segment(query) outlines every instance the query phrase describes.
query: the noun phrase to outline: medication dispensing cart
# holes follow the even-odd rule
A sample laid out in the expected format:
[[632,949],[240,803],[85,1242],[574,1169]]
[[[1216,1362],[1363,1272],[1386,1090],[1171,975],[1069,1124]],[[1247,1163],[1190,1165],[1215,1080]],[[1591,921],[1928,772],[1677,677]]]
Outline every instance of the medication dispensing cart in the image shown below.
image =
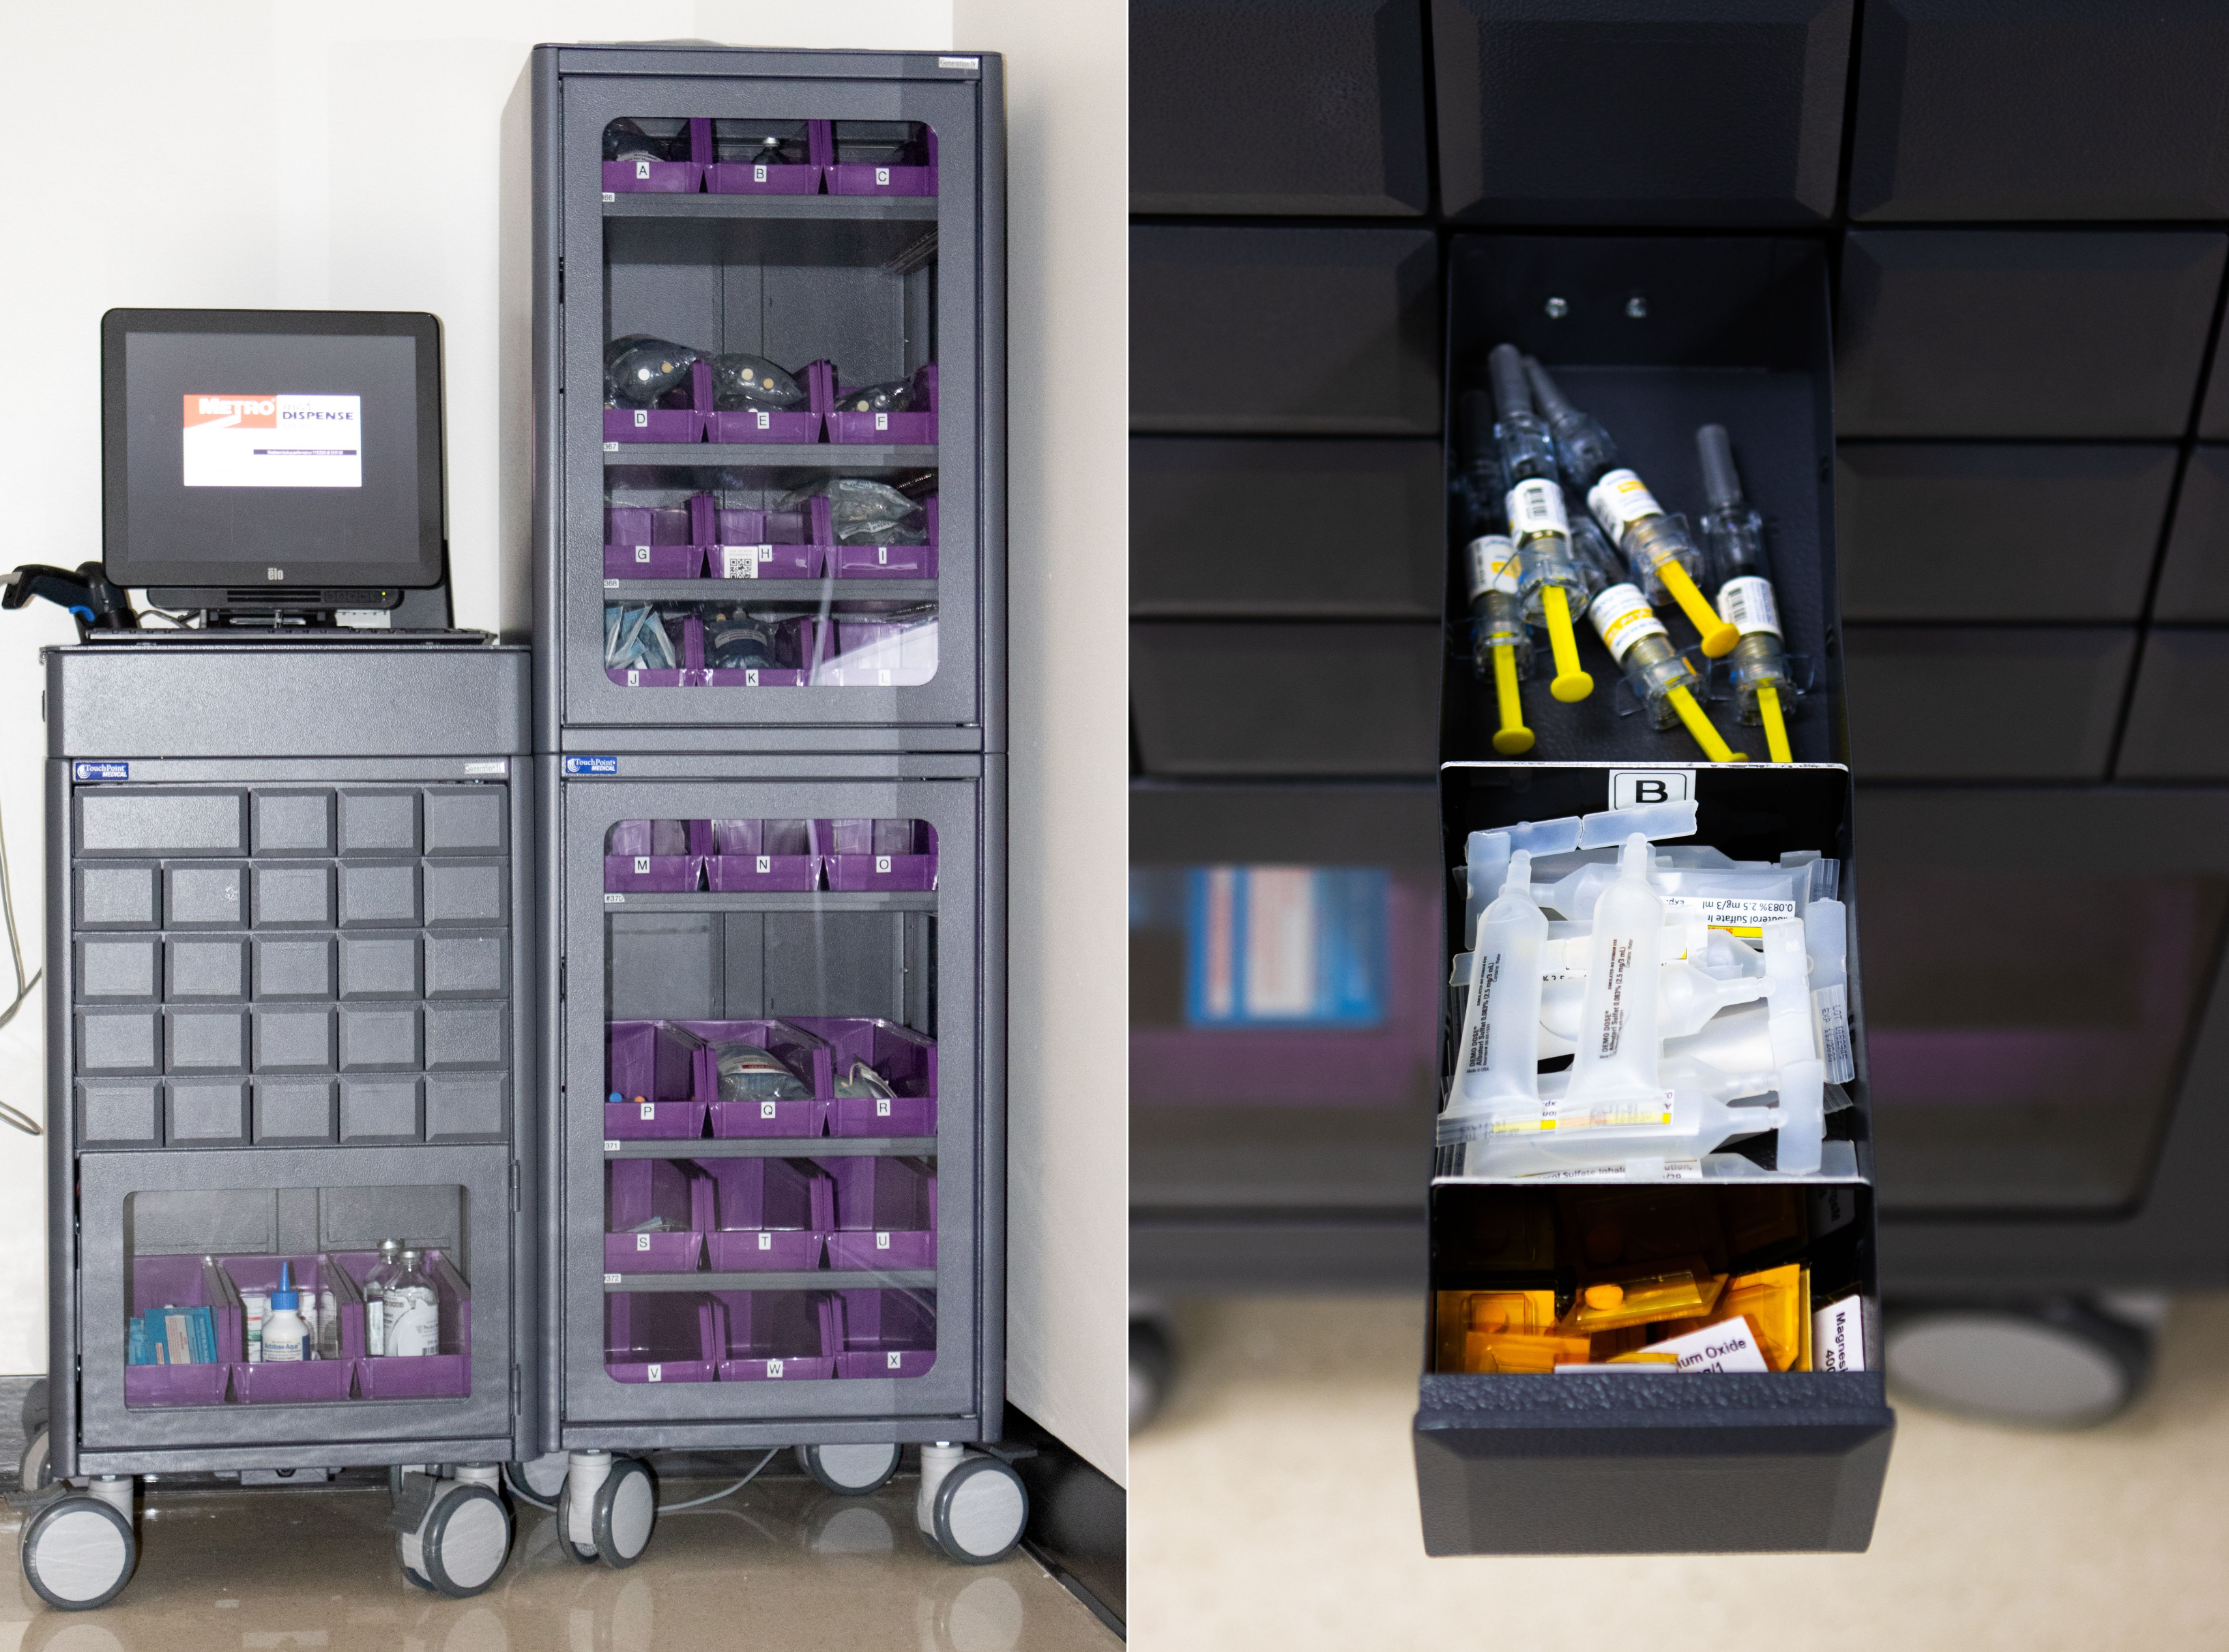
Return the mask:
[[957,1559],[996,1559],[1019,1539],[1027,1498],[999,1455],[1004,1353],[1003,109],[998,59],[969,55],[559,47],[538,50],[531,67],[536,403],[537,741],[543,798],[548,1231],[540,1446],[520,1482],[557,1505],[572,1552],[625,1566],[647,1546],[658,1508],[651,1453],[797,1447],[806,1469],[837,1491],[871,1491],[921,1446],[920,1526]]
[[[449,1477],[398,1476],[397,1555],[414,1582],[455,1596],[479,1592],[500,1572],[513,1530],[498,1479],[538,1398],[519,1369],[536,1341],[530,1319],[535,927],[527,652],[446,634],[430,641],[364,631],[319,641],[123,631],[46,654],[51,1475],[73,1488],[29,1514],[22,1558],[33,1590],[65,1609],[104,1604],[132,1572],[134,1477],[215,1471],[250,1482],[324,1479],[337,1466],[454,1464]],[[417,1250],[437,1300],[431,1345],[408,1359],[367,1337],[365,1286],[388,1239]],[[316,1327],[299,1360],[260,1358],[261,1308],[276,1298],[282,1267]]]
[[[1858,897],[1834,595],[1827,265],[1819,247],[1791,237],[1459,236],[1449,261],[1451,530],[1441,786],[1450,970],[1429,1217],[1431,1318],[1414,1433],[1424,1540],[1430,1553],[1855,1551],[1867,1546],[1894,1430],[1882,1370],[1870,1096],[1855,940]],[[1708,595],[1644,588],[1652,554],[1681,535],[1710,543],[1728,508],[1718,427],[1766,527],[1786,683],[1779,733],[1744,717],[1744,659],[1712,605],[1757,618],[1706,576]],[[1549,561],[1576,546],[1584,600],[1572,652],[1536,618],[1534,676],[1508,683],[1474,623],[1513,550],[1518,596],[1528,552]],[[1647,491],[1592,462],[1574,407],[1598,419]],[[1509,738],[1514,687],[1531,738]],[[1705,760],[1729,739],[1747,761]]]

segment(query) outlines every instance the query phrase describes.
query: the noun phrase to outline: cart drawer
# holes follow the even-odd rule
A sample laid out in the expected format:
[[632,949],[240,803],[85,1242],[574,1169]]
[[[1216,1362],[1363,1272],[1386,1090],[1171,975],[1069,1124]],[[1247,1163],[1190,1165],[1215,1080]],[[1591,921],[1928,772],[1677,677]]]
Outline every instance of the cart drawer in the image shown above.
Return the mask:
[[1879,1372],[1772,1372],[1763,1375],[1474,1376],[1429,1373],[1422,1379],[1414,1438],[1425,1546],[1429,1554],[1858,1552],[1868,1546],[1890,1452],[1894,1424]]

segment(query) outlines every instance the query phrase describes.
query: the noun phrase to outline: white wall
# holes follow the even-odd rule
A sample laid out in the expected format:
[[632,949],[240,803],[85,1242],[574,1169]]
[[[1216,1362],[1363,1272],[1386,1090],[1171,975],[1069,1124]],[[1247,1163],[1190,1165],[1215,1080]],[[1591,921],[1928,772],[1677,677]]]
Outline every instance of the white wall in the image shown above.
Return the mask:
[[[0,7],[0,100],[22,149],[12,175],[16,228],[0,266],[0,352],[14,388],[0,398],[0,488],[15,504],[7,559],[71,565],[100,557],[98,331],[100,314],[116,305],[430,310],[445,323],[452,573],[459,624],[491,628],[514,617],[498,609],[498,141],[499,118],[535,42],[569,40],[699,38],[740,44],[948,48],[952,35],[950,0],[389,0],[381,5],[324,0],[81,0],[76,4],[16,0]],[[35,957],[43,923],[39,647],[74,640],[67,618],[47,606],[0,617],[0,794],[20,924]],[[45,1366],[42,1154],[29,1137],[0,1132],[0,1373],[39,1372]],[[35,999],[0,1035],[0,1099],[41,1115],[44,1006]]]
[[1009,1392],[1012,1400],[1119,1482],[1127,1478],[1127,6],[1114,0],[954,0],[955,48],[1006,53],[1009,125],[1009,338],[1012,832],[1010,1122]]

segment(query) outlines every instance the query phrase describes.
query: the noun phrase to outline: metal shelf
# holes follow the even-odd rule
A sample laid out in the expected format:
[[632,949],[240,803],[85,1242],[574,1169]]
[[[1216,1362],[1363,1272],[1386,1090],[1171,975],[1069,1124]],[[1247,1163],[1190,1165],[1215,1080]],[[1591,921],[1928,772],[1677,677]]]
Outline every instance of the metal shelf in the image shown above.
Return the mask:
[[939,907],[935,890],[911,891],[885,890],[847,891],[821,890],[818,891],[707,891],[663,893],[609,891],[604,896],[606,907],[653,911],[909,911],[935,912]]
[[894,1271],[817,1270],[775,1272],[671,1272],[603,1275],[606,1292],[670,1292],[727,1290],[776,1290],[864,1289],[935,1289],[938,1276],[934,1270]]
[[637,580],[606,578],[602,583],[607,600],[673,601],[682,600],[746,601],[754,606],[850,607],[865,601],[913,605],[938,600],[938,580],[817,579],[744,579]]
[[605,1141],[603,1149],[606,1159],[679,1159],[802,1157],[822,1158],[870,1156],[934,1157],[937,1152],[936,1137],[844,1137],[705,1139],[702,1138]]
[[601,443],[605,469],[771,471],[909,472],[937,467],[940,447],[934,444],[890,446],[845,443]]
[[935,223],[938,216],[938,196],[781,196],[699,193],[694,194],[620,193],[607,193],[601,204],[604,218],[658,218],[688,220],[736,218],[816,222],[843,222]]

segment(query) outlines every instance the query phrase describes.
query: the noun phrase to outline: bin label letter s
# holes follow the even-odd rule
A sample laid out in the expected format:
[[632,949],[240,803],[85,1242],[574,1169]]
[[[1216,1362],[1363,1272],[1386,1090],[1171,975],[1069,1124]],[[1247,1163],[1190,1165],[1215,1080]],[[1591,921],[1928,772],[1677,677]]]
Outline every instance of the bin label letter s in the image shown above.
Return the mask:
[[1651,768],[1609,770],[1608,807],[1614,810],[1667,802],[1692,800],[1694,797],[1694,770],[1691,768]]

